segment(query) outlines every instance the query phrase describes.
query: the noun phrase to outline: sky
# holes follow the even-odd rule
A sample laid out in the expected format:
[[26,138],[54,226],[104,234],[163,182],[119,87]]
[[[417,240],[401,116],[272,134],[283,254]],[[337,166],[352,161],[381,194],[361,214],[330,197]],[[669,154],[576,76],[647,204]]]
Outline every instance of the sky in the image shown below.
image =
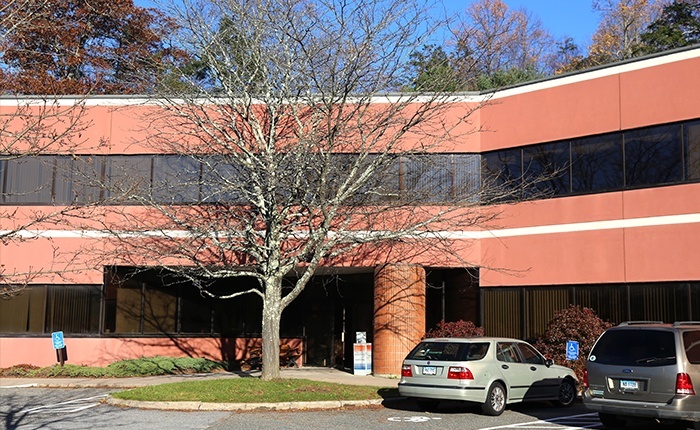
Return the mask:
[[[557,41],[563,40],[567,37],[573,37],[575,43],[583,50],[590,44],[590,40],[596,29],[600,17],[599,13],[592,10],[592,0],[502,0],[508,5],[509,9],[525,8],[534,16],[541,20],[544,28],[548,30]],[[465,10],[472,0],[441,0],[448,14],[459,14],[463,16]],[[136,5],[148,7],[152,7],[159,1],[155,0],[135,0]]]
[[[597,27],[600,17],[599,13],[592,10],[592,0],[503,0],[507,5],[509,9],[516,9],[524,8],[534,16],[540,19],[544,28],[550,32],[557,42],[568,37],[573,37],[575,43],[582,48],[587,47]],[[445,6],[449,13],[458,13],[463,15],[465,9],[470,4],[472,0],[443,0]]]

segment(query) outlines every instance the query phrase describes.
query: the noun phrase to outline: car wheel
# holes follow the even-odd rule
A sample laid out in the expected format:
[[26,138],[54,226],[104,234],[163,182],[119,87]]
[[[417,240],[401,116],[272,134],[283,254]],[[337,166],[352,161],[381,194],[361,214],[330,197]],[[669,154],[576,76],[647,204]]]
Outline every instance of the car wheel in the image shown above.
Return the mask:
[[599,418],[604,427],[612,429],[619,429],[624,427],[626,423],[626,420],[620,418],[614,415],[605,413],[599,413]]
[[494,382],[490,387],[487,394],[486,402],[482,404],[482,410],[484,414],[492,416],[497,416],[502,414],[505,409],[506,401],[506,393],[503,385],[498,382]]
[[419,409],[423,410],[424,411],[434,411],[437,409],[440,402],[439,400],[429,399],[416,399],[416,403]]
[[562,407],[568,407],[572,406],[575,401],[577,395],[576,386],[572,381],[568,379],[564,379],[560,385],[558,396],[556,403],[557,406]]

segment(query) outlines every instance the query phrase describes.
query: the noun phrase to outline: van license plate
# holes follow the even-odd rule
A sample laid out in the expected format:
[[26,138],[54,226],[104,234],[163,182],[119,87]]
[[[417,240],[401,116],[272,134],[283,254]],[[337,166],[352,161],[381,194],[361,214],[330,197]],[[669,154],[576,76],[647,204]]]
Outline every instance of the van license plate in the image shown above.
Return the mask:
[[424,366],[423,369],[423,375],[436,375],[436,367],[434,366]]
[[623,390],[638,390],[639,388],[638,381],[628,380],[620,380],[620,388]]

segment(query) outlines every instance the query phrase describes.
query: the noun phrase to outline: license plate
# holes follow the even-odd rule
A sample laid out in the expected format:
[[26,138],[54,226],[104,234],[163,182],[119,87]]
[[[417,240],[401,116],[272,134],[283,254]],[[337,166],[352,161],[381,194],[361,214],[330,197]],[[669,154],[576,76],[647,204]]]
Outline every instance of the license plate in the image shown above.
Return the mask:
[[423,369],[423,375],[436,375],[436,367],[434,366],[424,366]]
[[620,388],[623,390],[638,390],[639,388],[638,381],[628,380],[620,380]]

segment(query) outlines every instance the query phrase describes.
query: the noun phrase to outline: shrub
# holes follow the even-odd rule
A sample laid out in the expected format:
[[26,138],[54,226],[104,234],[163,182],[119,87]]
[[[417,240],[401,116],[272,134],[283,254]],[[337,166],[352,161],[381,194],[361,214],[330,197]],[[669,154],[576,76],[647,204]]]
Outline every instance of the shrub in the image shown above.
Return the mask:
[[155,357],[123,360],[110,364],[107,368],[117,376],[131,376],[154,375],[172,374],[195,373],[204,373],[216,370],[225,370],[224,364],[204,358],[183,357],[179,358],[156,356]]
[[28,364],[19,364],[5,369],[0,369],[0,376],[7,377],[30,377],[40,368],[36,366]]
[[[571,305],[567,308],[556,312],[550,321],[543,336],[535,344],[536,348],[547,357],[553,359],[556,363],[564,365],[574,370],[580,383],[582,381],[583,373],[587,357],[595,342],[603,331],[614,324],[603,320],[597,316],[593,309]],[[577,360],[566,360],[566,343],[570,340],[577,341],[579,345],[579,355]]]
[[424,338],[437,337],[465,337],[484,336],[484,332],[483,328],[475,326],[474,322],[461,320],[453,322],[446,322],[443,320],[438,323],[436,327],[427,331]]
[[227,370],[223,363],[203,358],[182,357],[178,358],[157,356],[155,357],[123,360],[109,364],[107,367],[94,367],[74,365],[66,363],[63,367],[58,364],[42,368],[26,364],[22,364],[0,370],[0,376],[9,377],[81,377],[86,378],[150,376],[155,375],[193,373],[207,373],[216,371]]

